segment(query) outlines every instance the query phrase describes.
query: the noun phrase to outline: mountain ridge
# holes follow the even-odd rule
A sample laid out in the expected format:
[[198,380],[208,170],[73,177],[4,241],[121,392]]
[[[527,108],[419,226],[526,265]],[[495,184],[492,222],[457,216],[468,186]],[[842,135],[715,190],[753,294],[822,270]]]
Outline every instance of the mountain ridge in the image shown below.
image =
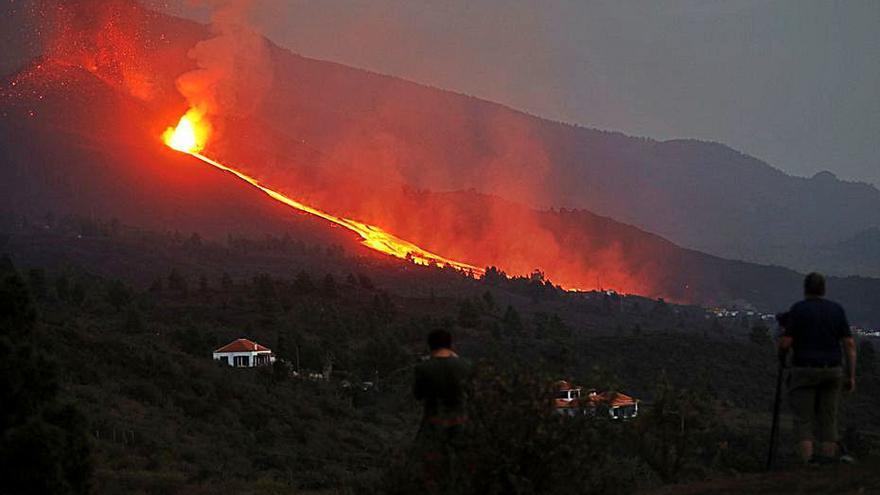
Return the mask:
[[[257,104],[247,111],[293,139],[301,140],[331,157],[324,165],[378,178],[402,182],[418,189],[445,191],[476,189],[540,208],[582,208],[658,234],[681,245],[724,257],[803,268],[789,259],[809,259],[811,251],[880,224],[880,192],[874,185],[817,175],[811,178],[790,175],[762,160],[718,142],[686,138],[659,140],[545,118],[478,97],[335,62],[311,59],[264,38],[273,81],[263,98],[247,96]],[[112,83],[152,102],[182,101],[173,83],[176,77],[197,67],[186,53],[200,41],[212,37],[207,26],[116,1],[77,13],[86,21],[81,33],[65,36],[76,43],[55,43],[55,54],[74,64],[82,64]],[[811,269],[844,275],[880,272],[880,266],[870,258],[821,261]],[[223,147],[224,136],[218,135],[211,146]],[[103,63],[93,52],[111,56]]]
[[[542,269],[551,280],[575,288],[601,288],[714,305],[743,300],[772,310],[795,298],[800,276],[793,271],[732,261],[683,248],[637,223],[585,207],[583,214],[535,209],[525,197],[514,198],[476,187],[450,190],[482,192],[489,195],[458,193],[464,200],[449,200],[441,188],[416,187],[406,172],[450,174],[448,167],[431,168],[440,158],[436,153],[426,165],[412,149],[406,133],[425,124],[425,116],[468,124],[455,135],[468,142],[482,141],[482,155],[493,163],[476,162],[485,181],[507,177],[507,184],[533,186],[531,170],[517,157],[535,152],[528,137],[541,138],[540,131],[508,117],[510,112],[488,102],[479,102],[490,114],[468,107],[450,111],[446,101],[423,106],[421,115],[411,115],[394,106],[409,99],[408,105],[421,102],[418,93],[431,90],[400,81],[417,92],[393,92],[390,105],[358,95],[351,104],[342,105],[351,94],[338,89],[353,82],[313,70],[296,72],[298,79],[282,78],[265,98],[277,107],[273,112],[257,111],[255,117],[216,118],[218,133],[208,153],[289,194],[336,213],[372,223],[432,251],[481,266],[495,265],[516,275]],[[78,207],[119,215],[126,222],[209,233],[237,228],[277,231],[300,218],[280,206],[267,204],[218,176],[192,170],[192,161],[164,146],[157,136],[187,108],[175,92],[172,74],[178,74],[193,63],[179,58],[185,49],[169,40],[161,61],[167,72],[156,71],[148,89],[158,96],[138,99],[112,69],[43,60],[2,91],[5,133],[6,209],[14,210],[24,204],[36,215]],[[875,311],[870,300],[855,294],[875,282],[856,278],[843,293],[857,302],[856,316],[871,321]],[[327,93],[323,98],[302,99],[302,92],[282,97],[289,84]],[[450,137],[416,133],[426,149],[448,144]],[[682,144],[642,140],[657,153],[674,153]],[[603,139],[594,142],[595,148],[611,157],[630,148],[616,148]],[[70,140],[54,131],[59,125],[86,138]],[[739,153],[706,144],[711,153]],[[85,164],[109,174],[91,176]],[[445,149],[444,157],[462,152],[454,146]],[[188,42],[196,37],[183,20]],[[83,141],[97,143],[93,149],[81,150]],[[633,142],[623,135],[612,135],[613,141]],[[385,91],[375,87],[364,94],[377,96]],[[80,79],[92,90],[84,90],[74,82]],[[287,120],[272,117],[290,110]],[[656,204],[646,195],[637,202]],[[653,178],[634,175],[645,184]],[[594,137],[605,132],[583,131]],[[137,60],[149,65],[148,55]],[[363,110],[353,118],[350,109]],[[470,146],[462,157],[476,152]],[[143,73],[144,66],[128,70]],[[440,191],[416,194],[406,191]],[[461,99],[449,93],[453,103]]]
[[[338,244],[358,251],[353,237],[320,221],[265,200],[261,193],[240,185],[232,177],[201,166],[200,162],[167,149],[158,139],[150,137],[164,117],[151,116],[150,106],[131,99],[86,71],[68,67],[63,70],[64,92],[42,92],[43,99],[5,101],[0,126],[4,128],[4,211],[20,211],[25,204],[32,217],[48,212],[114,216],[134,225],[219,236],[230,233],[293,232],[328,245]],[[514,274],[527,274],[534,269],[545,270],[553,282],[573,285],[562,274],[586,270],[589,285],[709,305],[748,301],[767,311],[784,306],[797,297],[800,275],[784,268],[761,266],[719,258],[679,247],[663,237],[586,210],[555,209],[537,210],[498,196],[473,191],[433,192],[387,183],[380,198],[407,214],[386,216],[387,211],[344,191],[365,187],[356,177],[344,184],[330,174],[325,185],[314,177],[317,193],[328,184],[341,188],[321,197],[357,218],[380,225],[393,233],[446,256],[469,256],[478,252],[488,253],[484,265],[494,264]],[[868,279],[831,279],[836,292],[852,307],[855,321],[880,321],[871,298],[864,300],[864,293],[880,293],[868,287],[880,286],[880,281]],[[286,143],[283,149],[299,158],[275,168],[288,173],[298,167],[310,171],[312,154],[299,157],[296,143]],[[240,166],[261,172],[274,188],[277,182],[298,186],[264,166],[252,167],[244,158]],[[265,157],[263,145],[271,148],[276,142],[270,140],[251,151],[245,146],[238,150],[243,156]],[[94,89],[81,93],[74,82],[79,81]],[[445,229],[434,228],[439,219]],[[259,125],[250,131],[262,134]],[[494,262],[496,256],[510,263]]]

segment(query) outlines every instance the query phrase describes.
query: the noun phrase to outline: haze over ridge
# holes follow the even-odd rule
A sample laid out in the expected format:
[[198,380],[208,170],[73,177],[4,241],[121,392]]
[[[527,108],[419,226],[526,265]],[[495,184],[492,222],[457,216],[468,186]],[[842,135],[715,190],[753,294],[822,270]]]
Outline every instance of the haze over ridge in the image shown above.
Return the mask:
[[[556,2],[551,5],[502,2],[449,2],[439,5],[385,0],[357,6],[333,2],[263,2],[254,9],[253,19],[272,40],[306,56],[331,60],[497,101],[551,119],[660,139],[689,138],[722,142],[798,176],[811,176],[826,169],[847,180],[880,183],[880,146],[875,138],[880,130],[880,67],[862,54],[880,52],[880,4],[873,2],[824,3],[820,2],[680,2],[670,5],[630,2]],[[201,19],[199,10],[162,2],[170,10]]]
[[[258,172],[301,188],[303,182],[278,153],[304,143],[324,156],[311,164],[306,181],[326,172],[373,179],[373,185],[399,183],[435,191],[474,189],[540,208],[558,206],[582,208],[657,233],[681,245],[730,258],[779,264],[807,271],[831,266],[824,260],[810,260],[806,253],[846,251],[848,266],[834,266],[830,273],[876,276],[880,268],[867,254],[880,221],[880,192],[869,185],[839,181],[827,173],[808,179],[792,177],[755,158],[716,143],[687,140],[658,141],[549,121],[491,102],[329,62],[302,57],[273,45],[265,58],[272,84],[254,84],[256,70],[234,71],[241,63],[228,61],[214,67],[223,73],[221,116],[255,116],[274,133],[247,142],[223,139],[225,123],[221,121],[211,145],[221,156],[253,155],[239,163],[263,164]],[[174,113],[182,79],[172,80],[210,61],[192,55],[226,52],[252,65],[254,49],[234,36],[208,50],[204,26],[191,25],[173,33],[159,23],[151,34],[146,25],[159,14],[144,13],[130,0],[106,2],[61,2],[76,5],[77,30],[62,29],[50,47],[51,57],[84,68],[154,106]],[[346,198],[344,181],[333,180],[328,187],[311,192],[320,205],[354,201],[343,214],[358,210],[381,224],[393,225],[401,219],[393,205],[356,188]],[[151,52],[174,48],[176,54]],[[834,243],[853,239],[840,248]]]

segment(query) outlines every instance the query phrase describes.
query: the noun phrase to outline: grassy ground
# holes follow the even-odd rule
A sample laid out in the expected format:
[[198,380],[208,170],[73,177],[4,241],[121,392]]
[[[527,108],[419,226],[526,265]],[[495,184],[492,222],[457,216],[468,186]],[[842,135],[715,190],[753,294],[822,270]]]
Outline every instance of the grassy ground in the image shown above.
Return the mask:
[[785,494],[823,495],[828,494],[869,494],[880,493],[880,459],[875,457],[866,459],[855,465],[834,465],[819,467],[798,467],[776,472],[748,474],[733,478],[726,478],[682,485],[670,485],[643,493],[647,495],[693,495]]

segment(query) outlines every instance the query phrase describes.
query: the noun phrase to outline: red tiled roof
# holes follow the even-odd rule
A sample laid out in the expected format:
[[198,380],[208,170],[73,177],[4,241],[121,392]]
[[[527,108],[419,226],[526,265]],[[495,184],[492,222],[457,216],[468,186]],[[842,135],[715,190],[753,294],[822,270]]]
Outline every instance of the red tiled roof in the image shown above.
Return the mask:
[[609,399],[610,405],[612,407],[620,407],[632,405],[637,402],[631,397],[621,393],[613,393]]
[[216,353],[243,352],[251,352],[255,351],[260,352],[271,352],[271,350],[248,339],[240,338],[214,351]]
[[621,407],[635,404],[637,401],[631,397],[618,392],[599,392],[597,393],[589,394],[588,399],[591,403],[596,404],[604,403],[611,407]]

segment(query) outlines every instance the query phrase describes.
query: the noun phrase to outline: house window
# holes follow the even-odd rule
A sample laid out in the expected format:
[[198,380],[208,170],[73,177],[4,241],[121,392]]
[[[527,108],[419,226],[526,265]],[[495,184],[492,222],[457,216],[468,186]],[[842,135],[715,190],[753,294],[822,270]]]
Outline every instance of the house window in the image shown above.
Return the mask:
[[249,365],[249,356],[236,356],[232,359],[234,359],[234,365],[237,367],[248,367]]
[[219,359],[223,364],[228,365],[229,365],[229,360],[228,356],[221,356]]

